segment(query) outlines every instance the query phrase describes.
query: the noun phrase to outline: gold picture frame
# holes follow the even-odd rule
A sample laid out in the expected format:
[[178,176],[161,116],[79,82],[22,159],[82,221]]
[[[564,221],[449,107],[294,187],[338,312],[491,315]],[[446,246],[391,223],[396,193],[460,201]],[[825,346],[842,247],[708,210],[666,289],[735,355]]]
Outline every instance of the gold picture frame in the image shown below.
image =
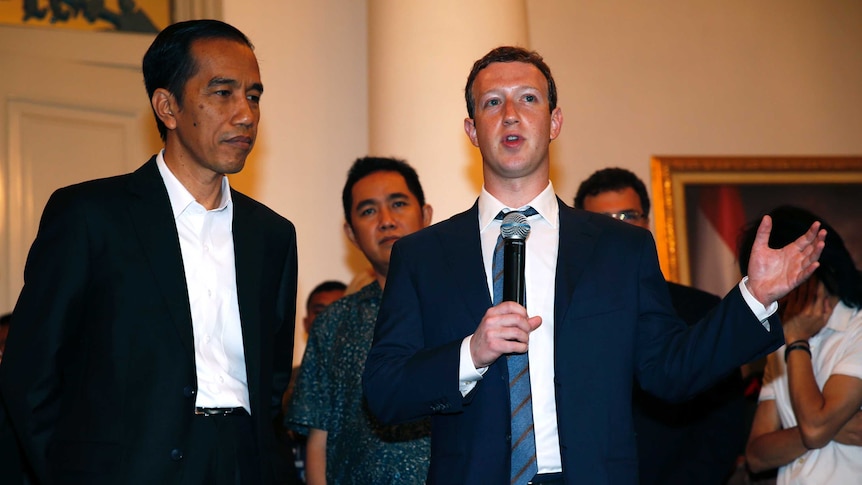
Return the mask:
[[661,269],[668,280],[688,285],[692,284],[692,268],[689,244],[691,213],[694,209],[692,202],[686,200],[688,193],[699,186],[728,185],[744,188],[760,197],[759,207],[745,207],[748,222],[783,202],[805,207],[827,220],[844,239],[858,267],[862,268],[862,176],[862,156],[786,157],[656,156],[651,159],[651,174],[654,205],[655,234]]

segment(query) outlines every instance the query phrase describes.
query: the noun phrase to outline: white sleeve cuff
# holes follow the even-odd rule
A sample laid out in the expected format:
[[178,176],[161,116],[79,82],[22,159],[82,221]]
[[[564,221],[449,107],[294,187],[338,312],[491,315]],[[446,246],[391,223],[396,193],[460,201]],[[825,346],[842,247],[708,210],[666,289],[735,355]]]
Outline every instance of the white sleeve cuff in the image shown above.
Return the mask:
[[774,301],[767,307],[763,306],[751,293],[747,287],[748,276],[745,276],[739,284],[740,291],[745,301],[755,316],[761,323],[768,332],[770,329],[770,325],[768,318],[776,312],[778,308],[778,304]]
[[463,339],[460,349],[459,376],[459,390],[464,397],[475,387],[477,381],[482,379],[483,375],[487,370],[487,366],[477,370],[473,364],[472,357],[470,353],[470,343],[473,335],[471,335]]

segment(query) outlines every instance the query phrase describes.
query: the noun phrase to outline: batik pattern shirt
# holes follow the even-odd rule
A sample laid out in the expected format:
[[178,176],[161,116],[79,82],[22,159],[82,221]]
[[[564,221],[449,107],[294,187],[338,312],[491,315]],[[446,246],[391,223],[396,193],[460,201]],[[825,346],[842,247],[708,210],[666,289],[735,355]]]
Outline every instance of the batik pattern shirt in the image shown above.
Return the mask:
[[333,303],[317,316],[311,330],[293,396],[289,403],[285,423],[290,428],[306,435],[311,427],[327,431],[326,460],[326,475],[328,484],[425,484],[430,453],[430,423],[428,419],[395,426],[385,426],[375,419],[368,410],[363,397],[361,380],[366,358],[370,349],[382,294],[379,284],[375,281],[360,290]]

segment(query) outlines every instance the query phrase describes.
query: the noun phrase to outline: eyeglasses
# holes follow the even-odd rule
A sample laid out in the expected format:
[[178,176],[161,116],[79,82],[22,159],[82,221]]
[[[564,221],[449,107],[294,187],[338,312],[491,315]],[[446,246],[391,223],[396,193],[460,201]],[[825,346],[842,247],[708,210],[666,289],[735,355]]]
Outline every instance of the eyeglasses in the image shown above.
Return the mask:
[[606,212],[602,214],[624,222],[637,222],[635,221],[646,219],[646,216],[642,213],[635,210],[626,210],[621,212],[608,213]]

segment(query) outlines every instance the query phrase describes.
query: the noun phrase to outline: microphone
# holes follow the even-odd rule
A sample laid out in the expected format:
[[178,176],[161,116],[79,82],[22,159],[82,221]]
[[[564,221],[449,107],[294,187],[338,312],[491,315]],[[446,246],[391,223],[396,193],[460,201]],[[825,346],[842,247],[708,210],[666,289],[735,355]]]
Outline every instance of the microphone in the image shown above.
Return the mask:
[[504,216],[501,227],[501,233],[504,243],[503,294],[502,301],[514,301],[526,307],[525,264],[526,241],[531,229],[526,217],[521,212],[513,211]]

